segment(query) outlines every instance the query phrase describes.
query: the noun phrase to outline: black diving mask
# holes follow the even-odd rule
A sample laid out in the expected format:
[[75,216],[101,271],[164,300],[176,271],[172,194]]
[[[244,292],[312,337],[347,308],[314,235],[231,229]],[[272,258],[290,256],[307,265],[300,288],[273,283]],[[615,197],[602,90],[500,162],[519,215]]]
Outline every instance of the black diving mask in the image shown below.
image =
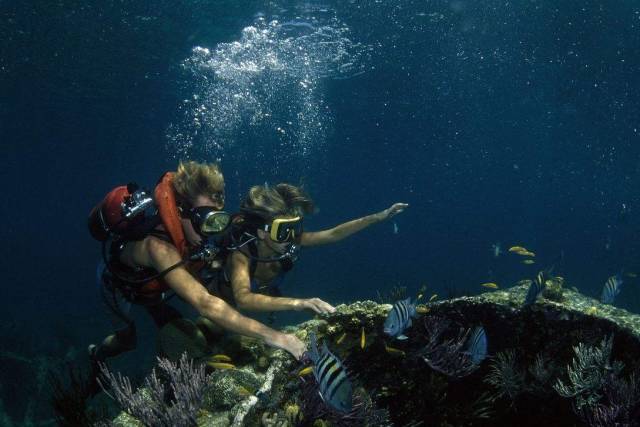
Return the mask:
[[226,212],[217,210],[215,208],[208,206],[191,208],[188,212],[188,216],[196,232],[203,236],[210,236],[218,234],[226,230],[231,221],[231,215]]

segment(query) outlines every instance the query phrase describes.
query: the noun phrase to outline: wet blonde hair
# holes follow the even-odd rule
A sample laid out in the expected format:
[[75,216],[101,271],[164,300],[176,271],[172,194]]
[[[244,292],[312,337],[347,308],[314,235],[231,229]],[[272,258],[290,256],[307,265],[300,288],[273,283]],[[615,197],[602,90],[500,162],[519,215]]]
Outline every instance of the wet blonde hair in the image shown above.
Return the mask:
[[210,196],[224,191],[224,180],[223,175],[217,163],[200,163],[195,161],[179,162],[177,171],[173,179],[173,186],[180,200],[189,204],[191,204],[199,195]]
[[286,183],[281,183],[274,186],[263,185],[251,187],[247,196],[241,204],[241,210],[250,216],[259,217],[263,222],[268,222],[279,216],[302,216],[313,212],[314,208],[314,204],[310,197],[306,194],[302,188]]

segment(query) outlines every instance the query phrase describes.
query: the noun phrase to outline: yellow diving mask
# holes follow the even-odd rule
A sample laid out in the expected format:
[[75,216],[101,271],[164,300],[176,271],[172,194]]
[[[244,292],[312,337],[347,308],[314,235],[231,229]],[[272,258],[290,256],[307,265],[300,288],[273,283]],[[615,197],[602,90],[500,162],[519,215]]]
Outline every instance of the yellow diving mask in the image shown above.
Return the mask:
[[269,233],[272,240],[279,243],[284,243],[295,239],[301,236],[303,230],[302,225],[302,216],[297,216],[295,217],[279,217],[274,219],[270,224],[265,224],[264,230]]

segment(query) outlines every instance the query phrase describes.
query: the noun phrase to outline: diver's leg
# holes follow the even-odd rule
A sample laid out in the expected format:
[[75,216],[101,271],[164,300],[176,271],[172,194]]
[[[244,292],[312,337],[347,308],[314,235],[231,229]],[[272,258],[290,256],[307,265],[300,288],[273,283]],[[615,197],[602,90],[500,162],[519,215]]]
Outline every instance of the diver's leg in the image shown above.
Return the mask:
[[100,345],[93,346],[93,350],[90,349],[91,357],[99,361],[104,361],[108,358],[114,357],[124,352],[135,349],[137,340],[135,325],[130,315],[132,304],[129,300],[125,298],[119,290],[114,287],[112,283],[104,282],[100,289],[103,302],[108,310],[113,328],[115,332],[104,339]]
[[93,347],[90,351],[92,358],[103,363],[106,359],[117,356],[122,353],[136,349],[137,337],[135,323],[131,323],[127,328],[118,330],[114,333],[108,336],[98,345]]
[[137,337],[135,324],[130,316],[131,302],[125,299],[118,290],[108,285],[103,284],[100,290],[103,301],[105,305],[108,309],[115,332],[107,337],[98,345],[90,344],[88,350],[91,366],[91,375],[88,390],[89,396],[93,396],[101,390],[97,380],[101,373],[100,364],[111,358],[128,351],[135,349],[137,341]]

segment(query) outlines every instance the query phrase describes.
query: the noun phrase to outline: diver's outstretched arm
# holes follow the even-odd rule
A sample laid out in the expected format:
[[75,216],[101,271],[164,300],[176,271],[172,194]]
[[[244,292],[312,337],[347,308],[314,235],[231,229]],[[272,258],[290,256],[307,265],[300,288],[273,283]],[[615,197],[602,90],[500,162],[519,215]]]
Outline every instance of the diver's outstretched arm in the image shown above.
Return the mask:
[[237,251],[232,253],[230,257],[231,275],[231,283],[236,303],[240,309],[254,311],[268,311],[266,312],[279,311],[294,310],[298,311],[308,309],[320,314],[323,313],[330,313],[335,311],[334,307],[318,298],[303,299],[283,297],[275,297],[252,292],[250,281],[250,267],[248,257]]
[[404,211],[409,205],[405,203],[395,203],[390,207],[380,212],[340,224],[330,229],[314,232],[302,232],[300,244],[303,246],[313,246],[337,242],[371,225],[388,219]]

